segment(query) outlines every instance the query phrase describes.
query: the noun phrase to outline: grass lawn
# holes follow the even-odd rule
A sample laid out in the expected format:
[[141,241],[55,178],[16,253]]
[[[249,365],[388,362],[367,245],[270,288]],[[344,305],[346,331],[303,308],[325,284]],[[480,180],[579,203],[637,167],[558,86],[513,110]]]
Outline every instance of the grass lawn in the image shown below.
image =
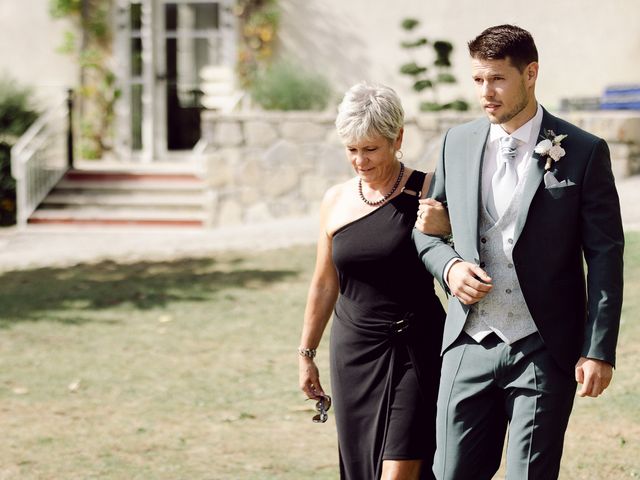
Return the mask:
[[[325,424],[313,424],[312,402],[305,402],[297,387],[297,347],[308,282],[313,268],[314,248],[304,247],[253,254],[235,253],[158,263],[119,264],[110,262],[66,268],[48,268],[0,274],[0,479],[148,479],[338,479],[334,416]],[[599,399],[577,399],[566,443],[561,478],[591,480],[640,478],[640,375],[636,366],[640,363],[640,302],[632,293],[640,289],[640,233],[627,236],[626,296],[619,350],[619,364],[611,388]],[[325,386],[329,386],[326,337],[318,352]]]

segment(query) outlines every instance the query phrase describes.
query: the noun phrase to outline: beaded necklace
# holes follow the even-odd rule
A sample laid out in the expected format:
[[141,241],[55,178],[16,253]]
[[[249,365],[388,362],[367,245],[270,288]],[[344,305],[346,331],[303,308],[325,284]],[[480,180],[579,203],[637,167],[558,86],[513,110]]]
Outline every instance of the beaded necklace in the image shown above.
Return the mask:
[[358,189],[359,195],[362,201],[366,204],[370,206],[378,206],[384,203],[387,199],[393,195],[397,189],[403,177],[404,171],[404,164],[400,161],[400,171],[395,183],[390,191],[386,194],[380,199],[375,201],[371,201],[366,198],[363,193],[362,186],[362,180],[363,179],[359,178],[358,185]]

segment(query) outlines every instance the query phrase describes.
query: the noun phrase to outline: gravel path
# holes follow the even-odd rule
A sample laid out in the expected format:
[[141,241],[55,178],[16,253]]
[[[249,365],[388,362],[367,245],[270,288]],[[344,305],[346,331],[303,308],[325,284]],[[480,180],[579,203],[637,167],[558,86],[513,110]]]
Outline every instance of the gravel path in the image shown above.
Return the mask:
[[49,266],[68,266],[80,263],[91,263],[109,259],[124,263],[146,260],[163,261],[177,258],[205,256],[216,252],[228,250],[261,250],[287,247],[297,245],[312,245],[316,241],[318,229],[318,219],[314,217],[289,219],[260,224],[230,227],[211,230],[175,228],[151,229],[147,228],[46,227],[35,226],[22,230],[13,227],[0,230],[0,271],[4,271]]
[[[0,229],[0,271],[5,271],[50,266],[68,266],[80,263],[96,262],[109,259],[127,263],[143,260],[168,260],[182,257],[203,256],[226,250],[261,250],[315,244],[318,232],[318,220],[315,216],[295,219],[288,219],[259,224],[229,227],[211,230],[171,228],[159,229],[134,228],[42,227],[33,226],[21,231],[15,227]],[[617,182],[621,200],[623,221],[626,230],[640,230],[640,174]]]

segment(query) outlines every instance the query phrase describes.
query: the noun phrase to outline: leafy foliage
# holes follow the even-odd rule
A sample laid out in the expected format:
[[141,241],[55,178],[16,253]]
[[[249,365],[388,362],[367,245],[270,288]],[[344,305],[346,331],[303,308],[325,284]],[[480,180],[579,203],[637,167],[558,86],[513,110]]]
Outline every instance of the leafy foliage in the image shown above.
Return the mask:
[[434,87],[433,86],[433,84],[431,80],[427,79],[421,79],[423,80],[419,80],[414,83],[414,89],[419,92],[425,89]]
[[443,73],[439,73],[437,77],[437,81],[440,83],[456,83],[456,81],[455,77],[451,74],[447,72],[441,72]]
[[401,46],[404,48],[415,48],[426,45],[428,42],[427,38],[422,37],[418,39],[413,41],[405,41],[401,42]]
[[30,105],[31,90],[26,87],[20,86],[13,80],[8,77],[0,77],[0,225],[10,225],[15,223],[16,207],[15,181],[11,175],[10,156],[11,147],[36,119],[38,114]]
[[441,67],[451,67],[450,55],[453,50],[453,46],[450,42],[442,41],[436,41],[433,46],[437,57],[434,63],[434,65]]
[[245,88],[251,88],[255,81],[259,70],[265,68],[269,63],[273,55],[273,45],[280,20],[280,10],[276,0],[238,0],[235,12],[239,20],[240,40],[238,51],[238,58],[237,71],[241,85]]
[[409,75],[416,76],[427,72],[427,67],[417,65],[414,61],[401,66],[400,71],[401,73]]
[[328,81],[323,77],[315,73],[309,72],[290,62],[282,61],[273,64],[257,76],[256,81],[252,89],[252,98],[266,110],[321,110],[326,107],[331,95],[331,91]]
[[402,21],[401,25],[404,30],[409,31],[413,30],[416,26],[418,26],[420,22],[417,19],[413,18],[406,18]]
[[[461,99],[446,103],[440,102],[438,98],[438,85],[456,83],[456,79],[450,71],[451,65],[450,56],[454,46],[449,41],[439,40],[432,42],[431,55],[432,59],[429,64],[417,60],[417,51],[426,46],[431,42],[426,37],[420,36],[414,39],[404,40],[399,45],[410,54],[411,60],[401,65],[400,72],[412,78],[413,88],[416,92],[429,92],[431,99],[419,103],[420,111],[437,111],[446,109],[467,110],[469,105]],[[402,21],[401,26],[406,32],[414,32],[420,23],[417,19],[407,18]]]
[[65,32],[59,51],[74,56],[81,70],[78,102],[80,118],[79,153],[84,158],[100,158],[106,150],[110,149],[115,104],[121,93],[117,86],[115,75],[109,66],[112,44],[111,16],[112,0],[49,0],[49,10],[52,17],[69,19],[75,27]]

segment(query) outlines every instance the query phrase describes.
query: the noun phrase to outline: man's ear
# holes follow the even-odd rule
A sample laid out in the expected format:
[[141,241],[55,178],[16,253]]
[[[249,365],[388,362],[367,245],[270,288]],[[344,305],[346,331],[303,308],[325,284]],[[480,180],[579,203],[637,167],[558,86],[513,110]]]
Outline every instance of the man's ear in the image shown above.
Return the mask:
[[535,79],[536,81],[538,75],[539,65],[537,62],[531,62],[526,68],[526,77],[529,82],[535,82]]

